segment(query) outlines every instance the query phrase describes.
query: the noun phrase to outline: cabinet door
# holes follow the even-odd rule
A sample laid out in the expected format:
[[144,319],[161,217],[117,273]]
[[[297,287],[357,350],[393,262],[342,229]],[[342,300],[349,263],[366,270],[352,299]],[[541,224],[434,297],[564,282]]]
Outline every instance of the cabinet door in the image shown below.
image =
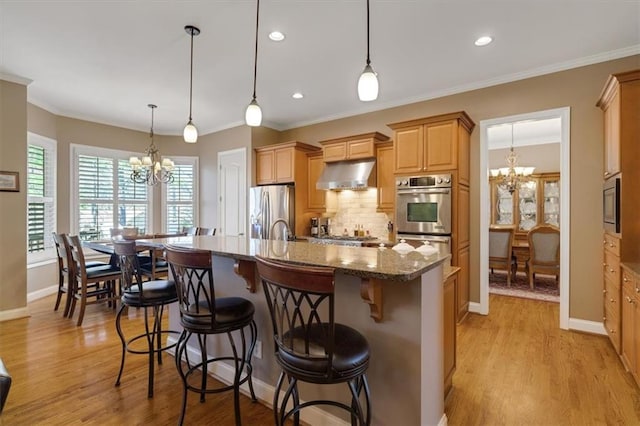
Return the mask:
[[461,268],[458,276],[456,293],[457,313],[457,318],[458,322],[464,319],[468,312],[469,300],[469,246],[462,248],[458,251],[458,262],[457,266]]
[[378,206],[377,210],[381,212],[393,212],[395,205],[395,181],[393,172],[394,156],[393,144],[388,146],[377,148],[377,176]]
[[275,179],[277,183],[283,183],[294,182],[294,169],[295,171],[294,162],[294,155],[295,153],[294,148],[275,149]]
[[549,224],[559,227],[560,207],[560,182],[559,178],[545,178],[540,180],[542,195],[541,201],[542,223]]
[[604,141],[605,145],[604,154],[604,176],[605,178],[620,171],[620,101],[619,88],[616,88],[613,96],[607,108],[604,112]]
[[519,216],[517,221],[518,231],[527,232],[532,228],[537,225],[538,221],[537,184],[537,180],[530,180],[521,184],[517,191],[518,197],[518,206],[517,211]]
[[628,369],[635,374],[637,370],[635,351],[636,351],[636,344],[635,340],[636,328],[635,324],[636,316],[636,298],[630,282],[629,285],[623,286],[622,293],[621,309],[622,313],[621,318],[622,323],[621,354],[622,359]]
[[511,225],[515,224],[514,219],[514,200],[513,193],[510,193],[505,185],[496,180],[491,180],[491,207],[492,211],[491,224],[502,225]]
[[458,247],[463,247],[469,245],[470,219],[469,215],[470,213],[470,192],[468,187],[459,185],[457,193],[458,198],[457,205],[457,230],[458,234],[457,243]]
[[375,156],[375,149],[373,140],[370,138],[367,139],[348,141],[347,146],[347,159],[371,158]]
[[347,159],[347,145],[345,141],[344,142],[332,144],[323,146],[323,156],[325,162],[342,161]]
[[453,274],[444,282],[443,295],[443,314],[444,336],[444,381],[445,397],[451,388],[452,376],[455,370],[456,364],[456,324],[457,322],[455,292],[457,275]]
[[425,142],[424,163],[426,171],[433,172],[456,169],[457,167],[457,152],[458,148],[457,139],[457,120],[443,123],[430,124],[425,126]]
[[274,156],[274,151],[270,150],[266,151],[257,152],[256,157],[256,181],[258,185],[269,184],[275,183]]
[[395,173],[402,173],[419,172],[423,171],[424,140],[423,135],[423,126],[415,126],[396,131],[395,136]]
[[316,184],[325,166],[322,155],[308,156],[308,209],[313,210],[325,210],[325,197],[326,191],[316,189]]

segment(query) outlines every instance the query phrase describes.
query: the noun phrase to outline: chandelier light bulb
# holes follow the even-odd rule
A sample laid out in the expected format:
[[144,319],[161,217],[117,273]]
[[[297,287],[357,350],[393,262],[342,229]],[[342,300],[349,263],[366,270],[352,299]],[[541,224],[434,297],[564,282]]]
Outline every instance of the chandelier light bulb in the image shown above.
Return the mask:
[[253,99],[248,106],[246,110],[245,117],[245,121],[248,126],[256,127],[261,125],[262,117],[262,112],[260,107],[256,100],[257,99]]
[[361,101],[371,101],[376,100],[378,96],[379,86],[377,76],[370,65],[368,63],[364,69],[358,81],[358,96]]
[[196,143],[198,138],[198,131],[195,125],[193,124],[191,120],[190,120],[185,127],[183,133],[183,137],[185,142],[190,143]]

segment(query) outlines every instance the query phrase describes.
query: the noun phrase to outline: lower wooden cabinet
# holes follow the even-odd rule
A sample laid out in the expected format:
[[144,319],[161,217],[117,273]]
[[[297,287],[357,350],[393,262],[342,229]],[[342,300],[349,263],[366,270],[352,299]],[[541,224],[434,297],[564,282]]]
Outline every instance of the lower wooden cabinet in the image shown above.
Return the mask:
[[457,264],[460,268],[457,279],[456,294],[457,316],[457,321],[460,322],[465,318],[468,313],[469,303],[469,262],[470,255],[469,246],[458,249]]
[[638,384],[640,385],[640,264],[626,265],[623,262],[622,267],[622,276],[621,325],[622,329],[621,344],[621,357],[623,362]]
[[452,379],[456,366],[456,326],[457,320],[456,297],[456,290],[459,268],[452,266],[450,274],[445,268],[445,273],[449,273],[448,277],[445,275],[443,293],[443,308],[444,338],[443,349],[444,347],[444,398],[452,391]]
[[603,237],[603,246],[604,250],[603,255],[603,322],[607,333],[616,351],[620,354],[621,346],[621,302],[620,269],[619,244],[620,240],[615,236],[605,233]]

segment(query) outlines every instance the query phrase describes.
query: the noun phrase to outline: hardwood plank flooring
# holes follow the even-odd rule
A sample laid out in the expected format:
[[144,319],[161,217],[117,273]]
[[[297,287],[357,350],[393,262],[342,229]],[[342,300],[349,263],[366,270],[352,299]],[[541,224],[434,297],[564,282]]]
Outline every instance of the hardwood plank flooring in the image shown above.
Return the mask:
[[[153,399],[147,399],[147,356],[128,354],[120,387],[114,386],[120,363],[121,344],[115,329],[115,311],[102,305],[88,306],[82,327],[76,327],[74,319],[63,318],[61,310],[53,312],[55,297],[47,297],[29,304],[30,318],[0,322],[0,355],[12,376],[13,382],[0,422],[1,426],[44,425],[164,425],[177,424],[182,396],[182,386],[177,373],[173,356],[164,354],[162,366],[156,367]],[[232,392],[208,395],[205,403],[200,403],[197,395],[190,392],[185,421],[187,425],[215,424],[220,425],[234,425]],[[253,403],[244,394],[241,398],[242,421],[246,425],[273,425],[272,410],[261,403]],[[126,336],[143,329],[142,310],[129,309],[129,321],[122,321]]]
[[453,390],[446,402],[445,407],[449,425],[640,425],[640,392],[630,374],[626,372],[607,337],[558,329],[559,304],[490,294],[490,316],[470,314],[458,328],[458,348],[457,369],[453,377]]
[[[558,330],[558,304],[491,295],[491,313],[488,317],[472,314],[458,327],[458,363],[453,379],[454,388],[444,407],[451,425],[640,425],[640,393],[630,375],[626,372],[606,337]],[[146,398],[147,369],[146,356],[128,355],[121,386],[117,389],[114,384],[119,366],[120,344],[114,328],[115,312],[99,305],[89,307],[82,327],[53,310],[54,298],[48,297],[29,304],[31,318],[0,323],[0,353],[14,380],[0,423],[4,426],[25,425],[164,425],[177,423],[182,388],[171,356],[165,356],[163,365],[157,368],[154,399]],[[189,395],[186,421],[188,425],[213,424],[225,426],[234,424],[231,393],[208,396],[205,404],[200,404],[196,395]],[[271,409],[242,396],[243,425],[273,425]],[[131,310],[125,330],[139,329],[140,311]]]

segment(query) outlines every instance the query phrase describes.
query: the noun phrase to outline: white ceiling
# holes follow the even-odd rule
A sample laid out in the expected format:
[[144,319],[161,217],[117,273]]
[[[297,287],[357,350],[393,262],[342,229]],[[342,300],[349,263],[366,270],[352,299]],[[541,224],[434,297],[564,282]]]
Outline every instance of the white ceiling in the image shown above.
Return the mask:
[[[278,130],[390,107],[610,59],[640,53],[640,0],[371,0],[371,60],[381,85],[378,101],[364,103],[357,100],[356,83],[366,59],[366,0],[261,0],[257,93],[264,117],[263,124]],[[183,28],[187,23],[199,27],[202,33],[194,39],[194,82],[193,119],[202,134],[242,124],[246,105],[251,101],[256,1],[232,0],[209,0],[125,1],[117,0],[54,1],[0,0],[0,77],[14,80],[29,79],[28,100],[54,113],[144,131],[150,125],[149,103],[156,103],[155,129],[156,133],[180,135],[188,117],[189,70],[189,37]],[[473,46],[474,39],[486,33],[494,37],[494,43],[481,48]],[[276,45],[266,37],[275,28],[287,34],[286,40]],[[304,100],[295,100],[290,97],[295,90],[304,93]]]

